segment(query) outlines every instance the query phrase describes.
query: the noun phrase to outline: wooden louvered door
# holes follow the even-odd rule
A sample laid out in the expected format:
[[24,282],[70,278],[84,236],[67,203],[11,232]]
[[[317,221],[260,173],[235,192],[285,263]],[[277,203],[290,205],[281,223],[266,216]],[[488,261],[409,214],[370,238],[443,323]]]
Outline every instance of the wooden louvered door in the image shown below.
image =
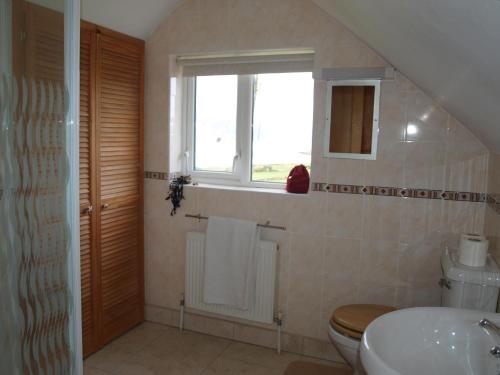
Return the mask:
[[96,296],[92,291],[99,285],[93,281],[98,270],[96,262],[97,224],[95,217],[96,185],[95,168],[95,147],[94,143],[95,123],[95,71],[96,32],[93,26],[82,23],[80,41],[80,250],[81,274],[82,322],[83,352],[85,357],[97,349],[98,331],[97,331],[95,302]]
[[81,222],[80,220],[83,349],[85,357],[94,352],[144,319],[143,200],[142,178],[143,174],[142,154],[143,130],[143,60],[144,46],[142,42],[86,22],[82,22],[80,58],[80,192]]
[[26,77],[30,86],[52,85],[51,92],[64,89],[64,14],[56,11],[24,1],[16,1],[16,8],[24,9],[25,13],[25,20],[24,31],[20,37],[24,42],[24,52],[23,50]]
[[[142,162],[143,126],[143,64],[144,46],[143,42],[82,21],[80,52],[80,243],[83,353],[87,356],[144,319],[143,206],[143,166]],[[20,14],[14,27],[16,37],[13,44],[16,65],[14,69],[17,76],[25,76],[28,85],[34,85],[39,93],[44,87],[47,92],[63,92],[64,82],[64,18],[62,13],[21,0],[15,0],[12,5],[15,12]],[[38,100],[34,104],[41,105],[42,95],[31,95],[28,100]]]
[[143,320],[144,315],[143,222],[143,187],[142,144],[143,132],[142,128],[143,108],[143,65],[144,43],[101,28],[97,37],[96,94],[97,113],[96,111],[97,133],[96,137],[98,180],[98,224],[100,229],[99,250],[100,286],[99,290],[100,302],[99,323],[102,343],[107,342]]

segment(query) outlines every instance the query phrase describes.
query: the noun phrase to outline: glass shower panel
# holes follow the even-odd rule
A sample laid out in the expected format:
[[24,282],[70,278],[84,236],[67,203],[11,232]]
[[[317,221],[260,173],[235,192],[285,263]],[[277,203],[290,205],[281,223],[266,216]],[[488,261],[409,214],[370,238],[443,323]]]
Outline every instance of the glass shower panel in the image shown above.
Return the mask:
[[76,65],[69,67],[69,37],[76,39],[71,30],[70,19],[65,11],[78,2],[60,0],[44,1],[0,0],[0,265],[0,374],[78,374],[80,370],[78,335],[75,322],[75,309],[79,309],[75,294],[74,278],[80,276],[74,264],[74,245],[71,200],[71,160],[69,156],[71,136],[75,130],[69,112],[72,96],[76,93],[68,91]]

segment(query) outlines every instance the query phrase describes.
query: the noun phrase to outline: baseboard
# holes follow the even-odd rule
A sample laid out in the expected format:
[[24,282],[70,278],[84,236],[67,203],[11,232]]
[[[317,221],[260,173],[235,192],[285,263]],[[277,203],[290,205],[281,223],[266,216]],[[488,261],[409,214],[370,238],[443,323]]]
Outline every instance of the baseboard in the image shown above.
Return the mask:
[[[186,311],[184,318],[184,329],[242,342],[261,346],[269,348],[276,348],[277,338],[276,328],[266,327],[260,324],[255,325],[239,321],[229,320],[217,316],[194,311]],[[294,334],[282,332],[282,350],[285,351],[310,357],[340,363],[346,363],[330,342]],[[180,318],[180,314],[179,310],[152,305],[145,305],[145,315],[146,321],[162,324],[175,327],[179,326]]]

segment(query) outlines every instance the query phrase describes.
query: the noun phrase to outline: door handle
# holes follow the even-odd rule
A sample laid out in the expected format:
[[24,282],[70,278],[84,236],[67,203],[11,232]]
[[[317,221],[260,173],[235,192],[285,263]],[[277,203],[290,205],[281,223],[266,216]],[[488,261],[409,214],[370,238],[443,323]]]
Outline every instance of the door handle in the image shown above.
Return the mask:
[[84,209],[84,213],[90,216],[92,214],[93,210],[93,206],[91,205],[88,206],[88,207]]
[[101,205],[101,209],[104,210],[108,208],[109,206],[109,204],[108,203],[104,203]]

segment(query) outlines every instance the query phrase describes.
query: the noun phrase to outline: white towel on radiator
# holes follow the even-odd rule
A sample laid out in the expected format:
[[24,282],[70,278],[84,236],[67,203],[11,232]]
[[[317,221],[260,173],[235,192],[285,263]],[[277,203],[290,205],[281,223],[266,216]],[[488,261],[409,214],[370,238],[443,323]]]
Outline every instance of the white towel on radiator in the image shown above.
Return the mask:
[[204,279],[204,286],[203,295],[205,303],[226,305],[246,311],[254,300],[256,280],[256,248],[259,242],[259,231],[256,223],[250,221],[211,216],[208,221],[205,246]]

